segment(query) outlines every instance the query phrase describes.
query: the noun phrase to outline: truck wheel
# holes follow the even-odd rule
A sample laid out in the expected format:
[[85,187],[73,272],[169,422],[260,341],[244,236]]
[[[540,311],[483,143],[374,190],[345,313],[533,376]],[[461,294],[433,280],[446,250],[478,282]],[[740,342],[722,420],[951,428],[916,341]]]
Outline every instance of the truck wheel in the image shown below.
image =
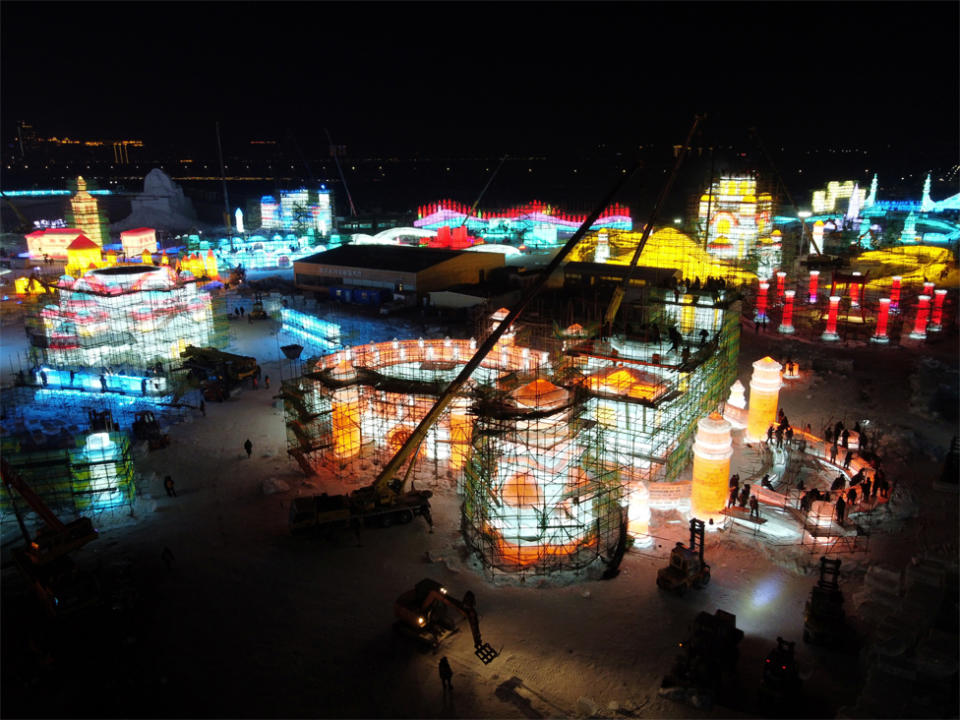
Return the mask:
[[414,518],[413,513],[409,510],[404,510],[398,514],[398,519],[401,524],[406,524],[411,522]]

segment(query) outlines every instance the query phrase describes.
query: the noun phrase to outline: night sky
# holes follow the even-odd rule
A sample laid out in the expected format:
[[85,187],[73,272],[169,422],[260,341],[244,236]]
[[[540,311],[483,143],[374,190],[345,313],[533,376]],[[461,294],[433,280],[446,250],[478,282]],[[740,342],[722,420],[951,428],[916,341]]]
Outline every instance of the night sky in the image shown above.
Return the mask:
[[4,142],[9,142],[19,118],[31,122],[42,136],[137,138],[159,145],[210,146],[214,120],[222,121],[225,142],[281,138],[291,129],[305,149],[323,148],[325,127],[354,154],[411,155],[588,154],[602,144],[629,152],[635,145],[680,142],[695,111],[706,112],[714,139],[745,137],[746,127],[758,124],[771,145],[880,147],[888,144],[956,157],[958,124],[957,3],[530,3],[133,3],[27,3],[2,3],[2,113]]

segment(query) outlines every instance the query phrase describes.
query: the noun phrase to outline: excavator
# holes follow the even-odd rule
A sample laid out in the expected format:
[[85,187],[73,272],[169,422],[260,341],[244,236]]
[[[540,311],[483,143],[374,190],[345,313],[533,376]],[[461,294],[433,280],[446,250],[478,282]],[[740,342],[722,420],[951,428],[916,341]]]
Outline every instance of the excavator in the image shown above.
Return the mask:
[[400,595],[393,606],[397,620],[395,626],[398,631],[412,636],[421,643],[435,651],[444,639],[457,631],[455,619],[450,617],[449,608],[461,614],[469,623],[474,643],[474,653],[486,665],[493,661],[499,654],[489,643],[484,643],[480,634],[478,616],[475,608],[476,602],[474,594],[470,591],[465,592],[463,600],[459,600],[449,595],[448,590],[439,583],[427,577],[418,582],[414,588]]
[[[97,538],[98,534],[89,518],[82,517],[64,524],[11,466],[5,459],[0,459],[0,471],[4,485],[11,499],[19,526],[26,543],[25,547],[13,551],[16,566],[32,588],[43,606],[51,616],[57,617],[99,601],[99,590],[94,577],[77,573],[69,554]],[[44,521],[45,527],[32,538],[14,498],[14,489]]]

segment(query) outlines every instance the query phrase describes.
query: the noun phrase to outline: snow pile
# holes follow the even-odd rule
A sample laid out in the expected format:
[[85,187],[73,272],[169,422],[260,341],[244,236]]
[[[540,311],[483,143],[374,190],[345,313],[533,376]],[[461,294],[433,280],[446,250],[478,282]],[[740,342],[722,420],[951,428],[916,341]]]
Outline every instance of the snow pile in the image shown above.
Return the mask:
[[131,200],[132,212],[127,218],[111,225],[111,231],[121,231],[141,227],[147,227],[176,232],[194,229],[206,229],[205,225],[198,223],[192,203],[184,194],[183,190],[172,181],[162,170],[155,168],[148,173],[145,179],[143,193]]
[[290,485],[283,480],[275,477],[269,477],[262,481],[262,490],[264,495],[286,492],[290,490]]

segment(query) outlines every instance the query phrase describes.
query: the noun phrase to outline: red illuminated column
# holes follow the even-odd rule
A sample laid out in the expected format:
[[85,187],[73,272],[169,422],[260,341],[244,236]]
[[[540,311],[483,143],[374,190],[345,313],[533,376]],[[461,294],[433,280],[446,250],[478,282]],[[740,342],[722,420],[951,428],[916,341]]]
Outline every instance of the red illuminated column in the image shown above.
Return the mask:
[[[851,307],[859,307],[860,301],[861,287],[862,287],[858,281],[853,281],[850,286],[850,293]],[[861,272],[852,272],[853,276],[861,276]]]
[[931,323],[928,329],[932,331],[940,331],[942,328],[942,319],[944,302],[947,291],[944,289],[936,289],[934,296],[934,301],[931,319]]
[[810,274],[808,296],[808,302],[812,304],[817,302],[818,284],[819,270],[811,270]]
[[930,307],[930,296],[921,294],[918,298],[917,312],[914,329],[909,335],[910,339],[922,340],[926,338],[926,328]]
[[934,291],[935,283],[927,281],[923,285],[923,294],[928,296],[933,297]]
[[785,284],[786,272],[782,271],[778,271],[776,274],[777,282],[777,291],[778,297],[783,297],[784,293]]
[[899,303],[901,291],[901,276],[893,276],[892,279],[890,294],[891,305],[890,306],[892,311],[897,312],[899,308]]
[[795,290],[786,290],[784,294],[784,303],[782,319],[779,329],[779,333],[789,334],[794,333],[794,328],[792,322],[792,318],[795,294]]
[[826,341],[837,341],[839,337],[836,331],[839,305],[841,298],[838,296],[831,296],[829,299],[829,309],[826,329],[821,338]]
[[881,298],[878,313],[875,332],[871,338],[871,342],[884,343],[890,342],[887,333],[888,318],[891,301],[889,298]]
[[766,317],[767,305],[767,294],[769,286],[769,282],[760,281],[756,301],[756,319],[762,319]]

